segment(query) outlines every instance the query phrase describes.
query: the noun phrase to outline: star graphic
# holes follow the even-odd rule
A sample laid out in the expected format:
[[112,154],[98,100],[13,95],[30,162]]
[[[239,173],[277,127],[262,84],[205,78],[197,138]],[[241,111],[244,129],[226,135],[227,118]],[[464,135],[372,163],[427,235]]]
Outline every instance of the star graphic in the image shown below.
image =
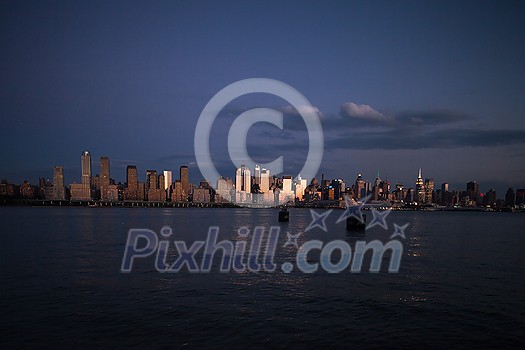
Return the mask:
[[368,224],[366,228],[368,229],[376,225],[378,225],[382,227],[387,230],[388,230],[388,225],[386,221],[386,217],[389,215],[391,210],[380,211],[376,209],[371,210],[371,211],[373,215],[372,221]]
[[349,196],[345,196],[345,201],[346,209],[336,222],[336,224],[346,220],[347,218],[352,217],[356,218],[358,220],[364,224],[364,220],[363,216],[362,211],[364,205],[371,196],[370,195],[366,197],[365,197],[360,204],[356,205],[356,202]]
[[400,226],[394,223],[394,227],[395,229],[394,233],[390,236],[391,239],[397,236],[401,236],[404,239],[406,239],[404,230],[410,225],[408,223],[402,226]]
[[311,208],[310,211],[312,217],[312,221],[308,226],[305,231],[306,232],[316,227],[322,228],[321,229],[325,232],[327,232],[327,229],[325,221],[328,216],[329,216],[333,209],[328,210],[321,214],[319,214]]
[[287,241],[283,246],[283,248],[287,247],[288,245],[292,245],[298,248],[298,244],[297,240],[301,233],[298,233],[294,235],[287,233]]

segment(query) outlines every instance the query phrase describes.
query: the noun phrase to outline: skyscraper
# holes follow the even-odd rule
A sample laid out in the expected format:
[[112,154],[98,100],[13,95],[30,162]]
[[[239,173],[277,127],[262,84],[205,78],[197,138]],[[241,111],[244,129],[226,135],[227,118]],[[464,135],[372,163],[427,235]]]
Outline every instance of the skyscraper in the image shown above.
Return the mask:
[[514,188],[508,188],[505,198],[505,206],[510,208],[514,207],[515,203],[515,193],[513,189]]
[[53,199],[56,200],[65,200],[65,195],[64,178],[63,167],[61,166],[55,166],[54,168],[53,183]]
[[491,189],[483,196],[483,205],[485,206],[496,207],[496,204],[497,198],[495,190]]
[[381,186],[382,181],[379,175],[379,171],[378,170],[377,176],[374,183],[373,190],[373,200],[377,200],[376,201],[380,199],[380,194],[382,189]]
[[165,191],[165,177],[163,173],[160,173],[158,176],[158,188],[163,191]]
[[116,185],[111,185],[110,180],[110,161],[108,157],[101,157],[100,160],[100,196],[101,200],[106,201],[118,201],[118,189]]
[[292,177],[290,176],[283,176],[283,192],[291,193],[293,191],[292,186]]
[[260,186],[260,191],[264,193],[268,193],[270,189],[270,171],[264,168],[263,168],[261,172],[261,178],[259,186]]
[[300,174],[299,173],[297,177],[295,180],[295,190],[294,188],[295,193],[295,197],[299,199],[300,201],[303,200],[303,196],[306,188],[307,182],[307,180],[306,179],[302,179]]
[[126,180],[128,188],[135,190],[137,188],[138,184],[138,174],[136,166],[130,165],[129,166],[128,164],[126,174],[127,172]]
[[111,185],[110,184],[110,161],[108,157],[101,157],[100,160],[100,188]]
[[153,170],[149,170],[147,171],[148,189],[154,189],[158,188],[158,180],[157,171]]
[[362,176],[363,175],[359,173],[356,179],[354,186],[354,191],[355,199],[360,199],[364,197],[366,197],[367,193],[367,188],[366,190],[365,182]]
[[417,198],[417,202],[419,205],[425,203],[425,190],[424,183],[422,177],[422,172],[420,167],[418,174],[418,178],[416,180],[416,189],[415,187]]
[[81,159],[81,166],[82,176],[81,180],[82,188],[85,190],[90,190],[91,187],[90,184],[92,173],[92,169],[91,156],[89,151],[86,150],[82,152]]
[[157,176],[156,171],[157,170],[146,170],[146,178],[145,187],[147,192],[150,188],[150,177],[154,175]]
[[164,170],[163,174],[164,176],[164,188],[165,190],[169,190],[172,183],[172,171],[170,170]]
[[292,176],[286,175],[282,177],[282,191],[279,192],[279,204],[290,202],[294,202],[295,200],[295,194],[293,190],[293,180]]
[[425,199],[424,203],[427,204],[432,204],[433,200],[434,184],[434,179],[427,179],[429,178],[425,179],[424,189],[425,191]]
[[261,169],[259,165],[255,165],[254,174],[254,184],[260,185],[261,181]]
[[236,192],[246,192],[250,193],[251,191],[251,173],[249,169],[244,165],[240,165],[242,166],[236,170],[236,182],[235,184]]
[[183,193],[181,181],[179,180],[174,180],[176,181],[172,184],[173,188],[172,198],[172,202],[178,202],[182,201],[183,196],[182,198]]
[[190,186],[189,185],[189,176],[188,167],[186,166],[181,166],[180,169],[180,178],[182,189],[182,201],[187,201],[188,199]]
[[81,183],[74,183],[70,185],[70,200],[91,200],[91,178],[92,174],[91,157],[89,151],[85,150],[81,153]]
[[243,164],[239,169],[238,167],[236,171],[235,188],[235,201],[238,203],[252,203],[251,190],[251,173],[249,169]]
[[243,166],[240,166],[242,167],[236,169],[235,185],[235,189],[237,193],[243,191],[243,183],[244,185],[243,178]]
[[466,188],[467,194],[471,200],[477,203],[479,200],[479,187],[476,181],[471,181],[467,183],[467,187]]
[[128,165],[126,171],[126,179],[127,187],[125,190],[124,195],[124,199],[127,200],[139,200],[138,181],[138,175],[136,166],[130,165]]
[[155,201],[153,202],[165,201],[165,192],[163,188],[164,186],[164,178],[163,174],[157,175],[157,170],[147,170],[147,186],[148,184],[147,197],[148,201]]

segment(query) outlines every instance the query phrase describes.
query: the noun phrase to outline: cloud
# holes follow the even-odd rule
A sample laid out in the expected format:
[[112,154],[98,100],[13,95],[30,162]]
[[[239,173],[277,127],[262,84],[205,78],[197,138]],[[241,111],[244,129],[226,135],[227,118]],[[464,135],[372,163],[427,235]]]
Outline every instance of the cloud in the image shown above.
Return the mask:
[[[369,105],[346,102],[341,105],[339,114],[322,113],[317,107],[303,106],[297,109],[292,106],[273,106],[273,109],[280,111],[285,115],[284,130],[263,123],[250,131],[249,154],[261,158],[270,153],[280,152],[306,152],[308,148],[307,130],[299,112],[304,111],[317,113],[321,120],[325,138],[325,152],[335,149],[350,150],[406,150],[429,149],[450,149],[468,147],[493,147],[525,144],[525,131],[505,129],[492,130],[476,123],[476,118],[460,111],[441,108],[441,109],[388,111],[381,112]],[[233,119],[247,109],[232,105],[227,114]],[[184,159],[183,155],[177,155],[172,158]]]
[[377,121],[390,121],[391,117],[385,115],[372,108],[370,105],[362,104],[359,105],[352,102],[348,102],[341,105],[341,110],[340,108],[341,115],[348,117],[353,118],[364,120]]
[[461,112],[445,109],[423,110],[410,110],[402,111],[386,114],[378,111],[370,106],[365,104],[359,105],[352,102],[341,104],[339,117],[333,116],[324,120],[325,123],[336,128],[344,127],[345,125],[355,127],[376,127],[409,128],[415,128],[427,126],[436,126],[457,123],[473,119],[466,114]]
[[280,109],[282,113],[290,115],[300,115],[300,113],[308,113],[312,112],[318,114],[320,114],[320,110],[316,107],[315,106],[303,105],[296,108],[290,105],[280,108]]
[[414,132],[411,130],[403,130],[399,129],[394,132],[390,131],[356,132],[349,133],[330,138],[325,141],[325,147],[329,149],[357,149],[361,150],[368,149],[418,149],[441,148],[446,149],[468,147],[490,147],[501,146],[525,143],[525,131],[521,130],[453,129],[434,130],[426,132]]
[[454,123],[471,120],[472,118],[466,114],[461,112],[443,109],[434,109],[436,110],[420,111],[403,111],[395,114],[395,118],[400,124],[409,125],[437,125]]

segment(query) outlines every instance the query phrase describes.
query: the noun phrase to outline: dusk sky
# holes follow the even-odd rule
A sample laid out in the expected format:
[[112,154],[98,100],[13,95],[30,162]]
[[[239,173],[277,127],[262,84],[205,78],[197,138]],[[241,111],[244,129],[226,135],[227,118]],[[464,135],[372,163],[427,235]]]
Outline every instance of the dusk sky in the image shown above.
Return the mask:
[[[507,187],[525,188],[525,1],[326,1],[151,1],[3,1],[0,5],[1,75],[0,96],[1,100],[0,177],[19,184],[25,179],[36,183],[40,175],[52,179],[52,166],[64,165],[66,183],[80,182],[80,154],[85,148],[92,153],[94,173],[98,173],[100,155],[111,158],[111,176],[118,181],[125,181],[125,165],[136,164],[144,182],[146,169],[178,171],[179,165],[190,165],[190,179],[196,184],[201,178],[194,156],[194,133],[198,117],[209,100],[224,87],[238,80],[259,77],[279,80],[297,89],[318,109],[324,130],[325,146],[321,170],[327,178],[343,177],[350,184],[360,172],[369,182],[374,180],[379,169],[381,177],[413,187],[418,168],[423,168],[423,177],[435,178],[437,189],[442,182],[449,182],[452,188],[465,189],[466,181],[478,180],[482,193],[493,187],[502,198]],[[227,132],[235,116],[252,107],[271,107],[286,112],[284,130],[260,122],[250,130],[248,146],[252,158],[263,163],[284,154],[285,172],[295,176],[307,155],[308,144],[305,125],[285,100],[269,96],[246,96],[231,102],[215,123],[211,139],[214,160],[222,175],[234,177],[234,167],[227,155]]]

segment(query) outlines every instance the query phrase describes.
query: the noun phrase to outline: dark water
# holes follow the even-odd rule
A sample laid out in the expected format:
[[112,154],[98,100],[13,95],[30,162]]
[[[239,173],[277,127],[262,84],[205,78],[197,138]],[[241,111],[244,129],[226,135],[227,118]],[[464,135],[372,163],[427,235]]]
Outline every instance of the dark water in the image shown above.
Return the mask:
[[[303,274],[296,269],[288,275],[279,270],[274,273],[219,273],[217,267],[210,274],[192,274],[184,272],[163,275],[154,269],[153,258],[138,260],[132,274],[119,273],[128,229],[140,227],[158,231],[164,225],[172,226],[176,240],[203,240],[210,225],[220,225],[221,238],[238,239],[236,231],[240,226],[277,225],[277,211],[245,209],[147,209],[75,208],[0,208],[1,232],[1,348],[70,346],[77,348],[170,347],[258,348],[321,347],[348,348],[407,347],[411,348],[480,347],[525,347],[525,214],[494,213],[393,212],[388,217],[390,232],[377,227],[368,231],[364,238],[388,240],[394,224],[410,223],[399,274],[388,274],[384,265],[380,274],[347,272]],[[327,221],[330,231],[313,230],[299,238],[299,244],[314,238],[325,240],[342,239],[353,245],[358,238],[346,236],[343,224],[334,224],[341,212],[333,211]],[[291,223],[281,225],[283,230],[294,232],[303,231],[310,221],[309,210],[291,210]],[[281,248],[287,236],[282,232],[276,262],[293,261],[294,247]]]

